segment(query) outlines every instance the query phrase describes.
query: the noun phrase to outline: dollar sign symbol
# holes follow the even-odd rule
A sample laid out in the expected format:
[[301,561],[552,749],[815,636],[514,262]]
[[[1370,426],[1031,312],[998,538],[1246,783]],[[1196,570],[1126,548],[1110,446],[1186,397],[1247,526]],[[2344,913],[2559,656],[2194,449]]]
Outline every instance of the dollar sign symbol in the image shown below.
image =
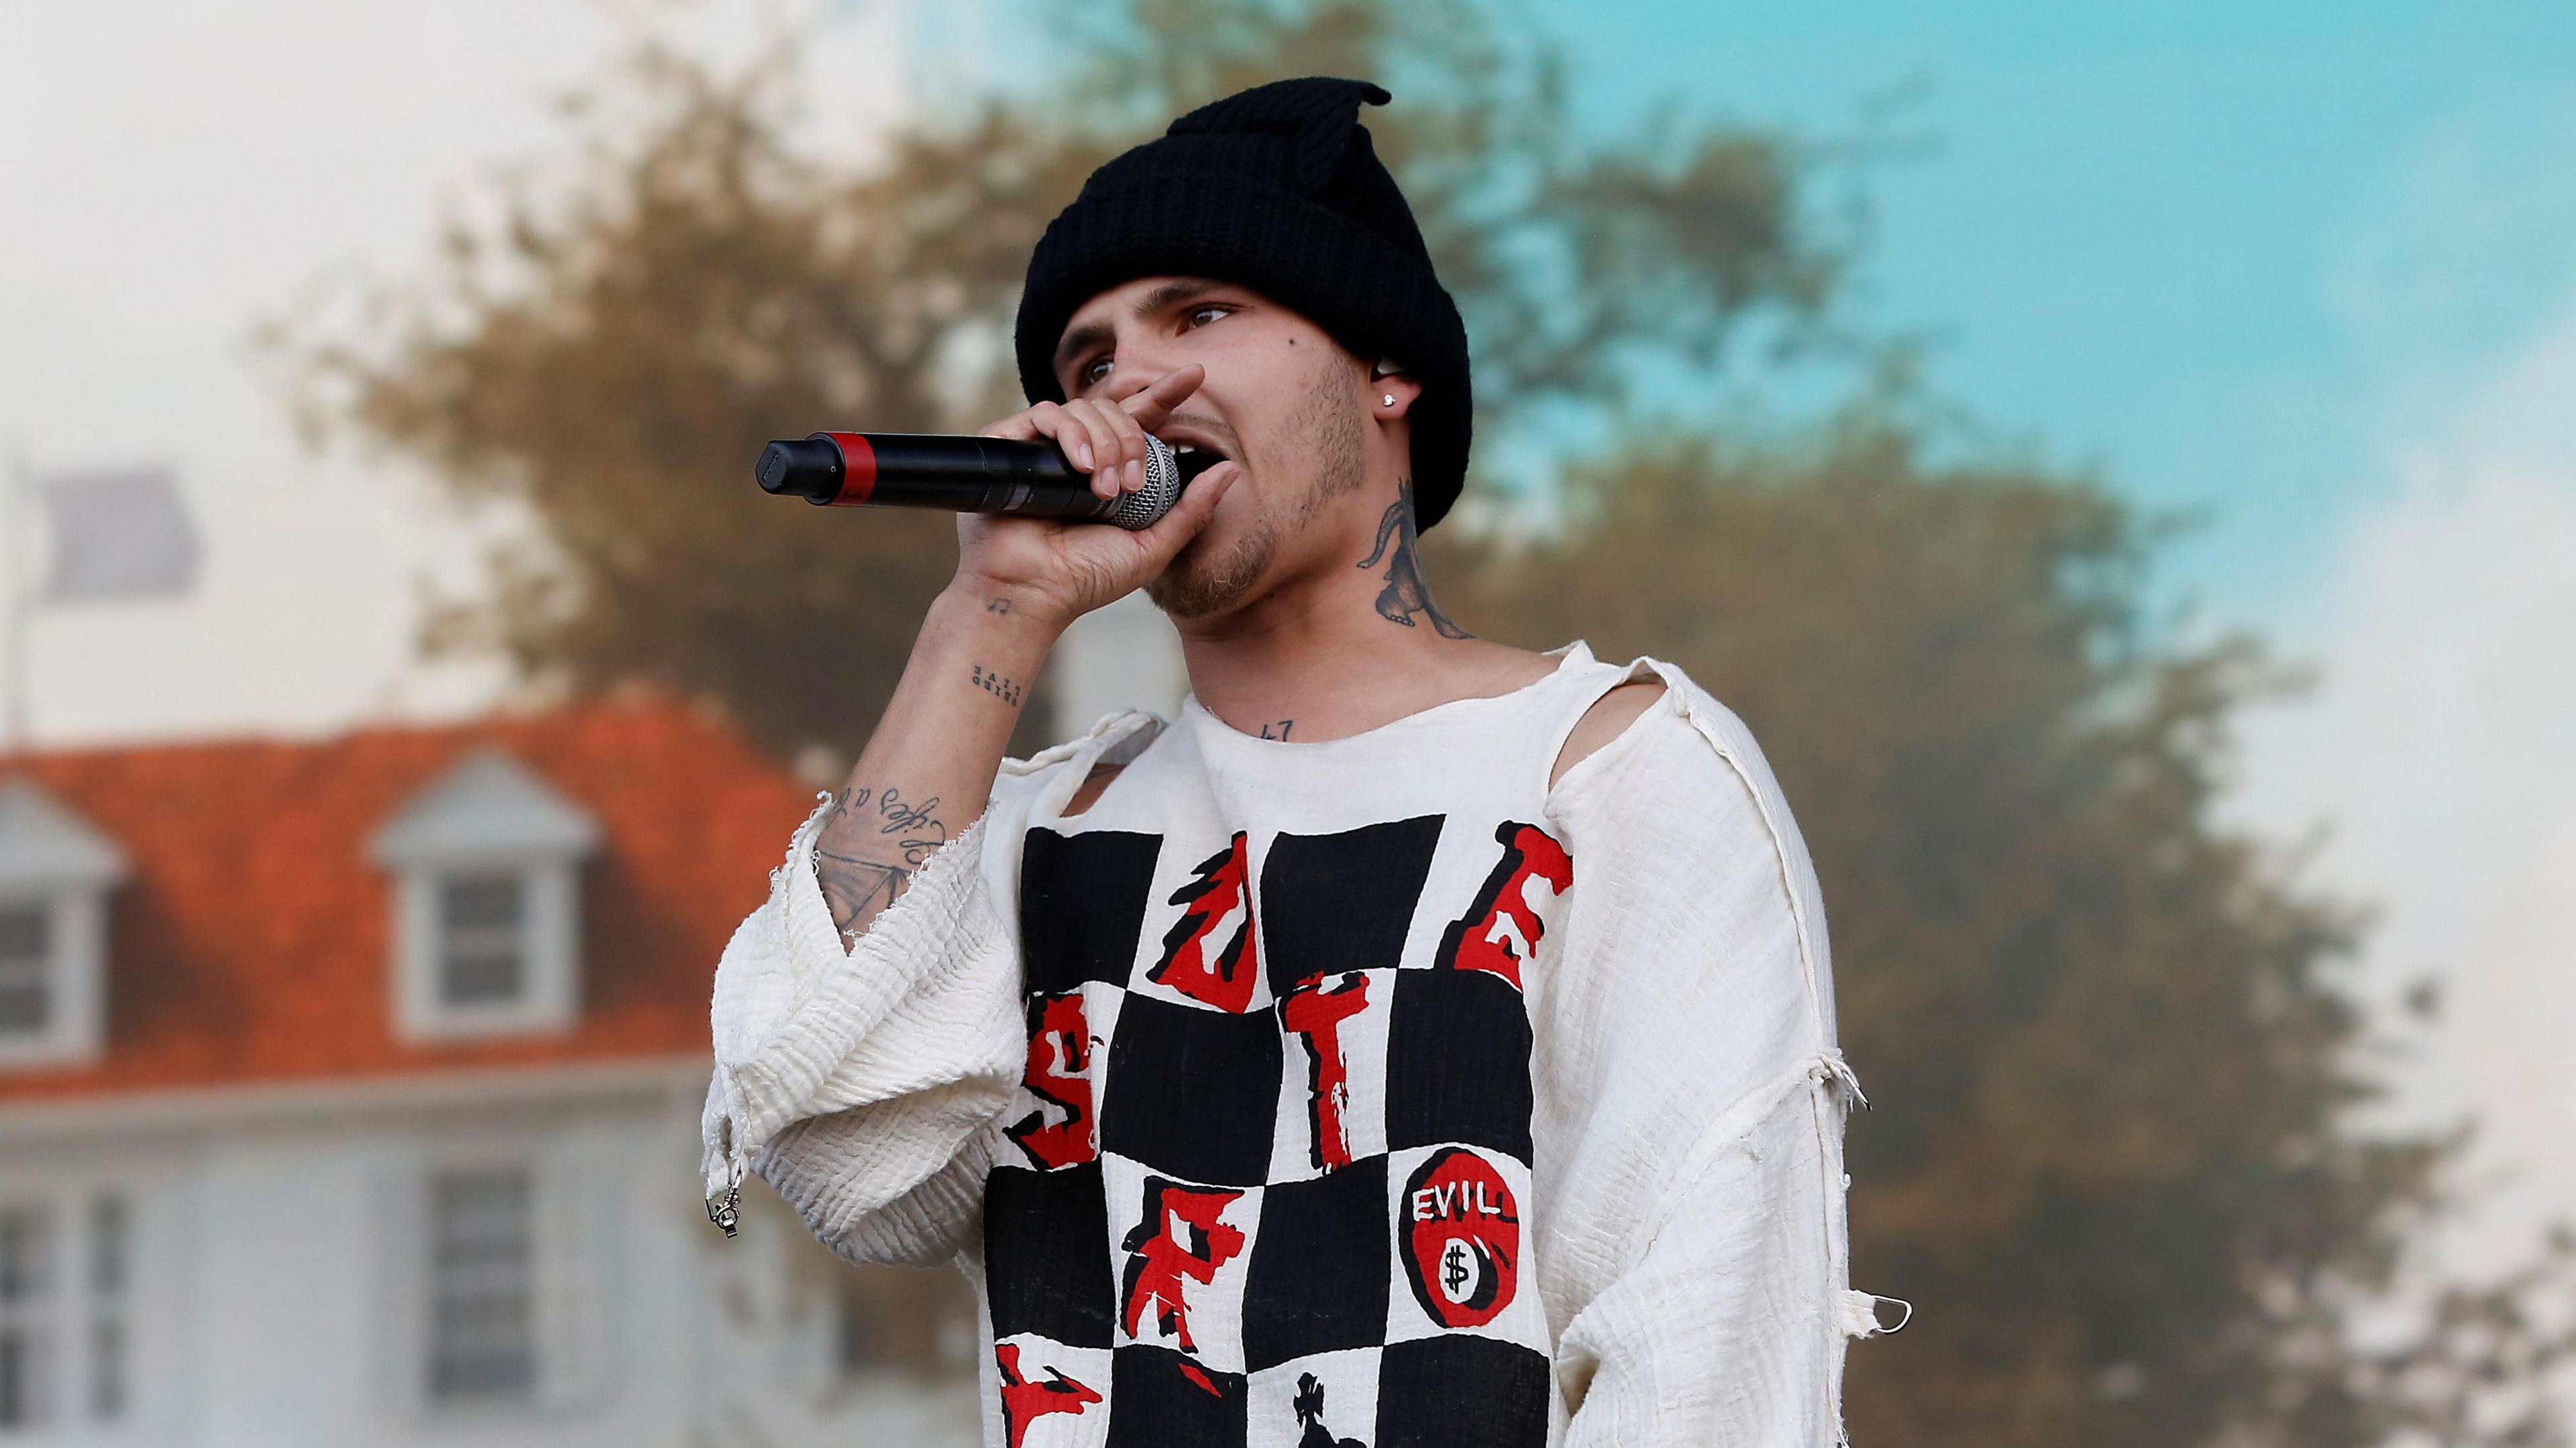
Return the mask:
[[1453,1238],[1444,1254],[1443,1285],[1453,1300],[1459,1299],[1470,1278],[1471,1270],[1467,1262],[1467,1252],[1463,1243]]

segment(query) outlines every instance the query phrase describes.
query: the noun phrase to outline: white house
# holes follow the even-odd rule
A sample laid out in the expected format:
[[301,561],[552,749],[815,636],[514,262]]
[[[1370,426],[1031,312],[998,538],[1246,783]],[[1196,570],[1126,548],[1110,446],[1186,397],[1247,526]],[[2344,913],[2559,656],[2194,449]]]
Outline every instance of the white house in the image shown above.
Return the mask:
[[247,741],[47,753],[0,761],[0,1444],[372,1445],[972,1444],[974,1309],[957,1274],[854,1269],[825,1253],[772,1198],[754,1196],[744,1235],[730,1243],[706,1220],[694,1172],[712,970],[728,932],[759,899],[812,795],[715,722],[665,698],[637,697],[457,728],[380,730],[314,743]]

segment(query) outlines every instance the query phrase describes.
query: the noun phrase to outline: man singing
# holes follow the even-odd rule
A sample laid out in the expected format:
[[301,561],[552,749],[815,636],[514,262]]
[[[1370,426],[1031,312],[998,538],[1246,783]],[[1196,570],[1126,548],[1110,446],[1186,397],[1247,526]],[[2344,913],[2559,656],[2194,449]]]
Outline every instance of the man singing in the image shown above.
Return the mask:
[[[1472,637],[1434,602],[1415,545],[1460,494],[1471,435],[1467,338],[1407,206],[1356,117],[1389,94],[1363,81],[1309,77],[1257,87],[1194,112],[1097,172],[1036,246],[1018,316],[1016,356],[1031,405],[984,435],[1054,440],[1102,493],[1141,485],[1146,435],[1223,455],[1151,529],[965,516],[958,564],[845,788],[796,831],[769,897],[727,945],[715,982],[705,1161],[710,1210],[729,1226],[742,1175],[759,1174],[844,1258],[964,1268],[983,1299],[985,1441],[996,1446],[1836,1444],[1844,1338],[1869,1331],[1866,1295],[1846,1291],[1842,1123],[1857,1087],[1838,1053],[1824,919],[1808,857],[1772,776],[1742,723],[1669,664],[1598,662],[1580,642],[1541,655]],[[1131,711],[1025,761],[1003,758],[1027,686],[1070,621],[1141,586],[1177,625],[1193,691],[1171,722]]]

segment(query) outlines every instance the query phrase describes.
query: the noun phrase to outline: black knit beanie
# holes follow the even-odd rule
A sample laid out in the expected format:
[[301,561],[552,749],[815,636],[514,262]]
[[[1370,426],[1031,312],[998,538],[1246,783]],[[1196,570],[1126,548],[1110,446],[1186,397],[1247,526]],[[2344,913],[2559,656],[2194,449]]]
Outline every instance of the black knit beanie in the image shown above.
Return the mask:
[[1386,104],[1390,93],[1368,81],[1311,76],[1265,84],[1209,104],[1174,121],[1163,135],[1104,163],[1045,231],[1032,255],[1017,318],[1014,348],[1028,401],[1065,401],[1051,361],[1071,315],[1098,293],[1148,275],[1196,275],[1245,285],[1311,320],[1362,360],[1392,359],[1423,388],[1408,417],[1418,527],[1428,528],[1447,512],[1463,485],[1473,413],[1465,328],[1454,301],[1438,280],[1413,215],[1357,118],[1361,103]]

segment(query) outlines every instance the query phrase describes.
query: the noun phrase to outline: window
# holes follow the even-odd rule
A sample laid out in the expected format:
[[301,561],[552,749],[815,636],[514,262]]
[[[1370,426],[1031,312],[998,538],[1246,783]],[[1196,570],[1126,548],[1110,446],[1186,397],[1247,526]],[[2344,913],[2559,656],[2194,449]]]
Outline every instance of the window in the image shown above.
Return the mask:
[[433,1406],[523,1402],[532,1397],[537,1381],[532,1183],[524,1167],[441,1172],[430,1180],[427,1396]]
[[107,899],[128,868],[116,843],[28,780],[0,782],[0,1066],[53,1066],[95,1057],[103,1043]]
[[52,985],[51,910],[46,902],[14,902],[0,906],[0,1034],[41,1037],[50,1022]]
[[378,834],[372,849],[394,879],[391,931],[394,1015],[398,1033],[416,1039],[559,1030],[573,1026],[578,1010],[580,869],[599,837],[591,817],[532,771],[504,754],[488,750],[469,756],[417,793]]
[[53,1249],[51,1212],[41,1203],[0,1207],[0,1430],[40,1425],[50,1421],[53,1366]]
[[90,1212],[89,1271],[89,1406],[92,1419],[111,1422],[124,1416],[129,1401],[128,1358],[130,1351],[130,1216],[123,1197],[103,1193],[92,1200]]
[[524,993],[526,954],[526,880],[517,872],[450,875],[440,882],[440,1000],[448,1006],[518,1002]]
[[[96,1424],[125,1419],[130,1407],[131,1224],[127,1201],[120,1193],[100,1192],[88,1200],[85,1213],[73,1212],[77,1197],[0,1203],[0,1433],[50,1424],[68,1416],[82,1416]],[[81,1240],[65,1240],[66,1228],[80,1226]]]

